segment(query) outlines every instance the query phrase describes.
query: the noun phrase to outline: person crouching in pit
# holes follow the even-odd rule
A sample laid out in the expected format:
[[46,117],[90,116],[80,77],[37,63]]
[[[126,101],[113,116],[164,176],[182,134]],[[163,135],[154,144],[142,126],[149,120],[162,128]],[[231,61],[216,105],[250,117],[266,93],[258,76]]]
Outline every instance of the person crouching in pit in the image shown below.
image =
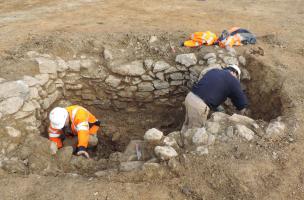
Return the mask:
[[204,126],[208,116],[210,110],[217,111],[219,106],[228,98],[230,98],[234,106],[238,109],[241,114],[245,113],[248,102],[247,98],[241,87],[240,81],[241,71],[237,65],[229,65],[222,69],[213,69],[209,71],[193,86],[191,91],[187,95],[185,99],[185,103],[186,113],[185,120],[181,132],[185,132],[187,129],[198,128]]
[[56,107],[50,112],[49,117],[50,123],[48,131],[49,137],[50,140],[56,143],[58,148],[62,148],[64,144],[63,141],[67,138],[72,138],[72,143],[76,143],[75,148],[76,155],[81,155],[87,158],[90,157],[87,151],[88,146],[97,146],[98,143],[97,132],[100,126],[100,121],[92,114],[88,110],[81,106],[73,105],[65,108],[60,107]]

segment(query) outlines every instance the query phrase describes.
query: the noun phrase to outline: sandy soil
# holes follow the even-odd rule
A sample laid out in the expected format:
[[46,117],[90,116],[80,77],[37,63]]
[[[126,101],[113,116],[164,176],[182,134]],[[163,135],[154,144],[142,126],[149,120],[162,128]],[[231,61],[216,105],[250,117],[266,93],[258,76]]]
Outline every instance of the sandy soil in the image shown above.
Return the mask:
[[[211,153],[208,159],[189,158],[194,164],[175,174],[164,173],[157,177],[148,179],[146,175],[132,173],[100,179],[92,179],[88,177],[53,177],[32,175],[28,176],[12,175],[0,175],[0,186],[1,199],[304,199],[304,150],[303,146],[304,92],[303,82],[304,48],[304,0],[274,0],[262,1],[244,0],[240,1],[202,0],[157,0],[151,1],[141,0],[117,1],[105,0],[27,0],[23,1],[17,0],[0,0],[0,55],[5,55],[9,51],[28,41],[34,35],[42,36],[60,32],[67,34],[83,36],[88,33],[98,36],[109,34],[133,32],[139,34],[168,33],[180,35],[195,31],[212,30],[219,34],[224,28],[235,26],[247,28],[255,33],[260,39],[258,45],[264,49],[265,55],[262,60],[275,66],[285,66],[286,80],[283,87],[287,90],[294,103],[296,120],[299,121],[295,142],[289,145],[285,145],[277,150],[281,158],[279,162],[270,164],[269,151],[264,151],[242,148],[235,150],[231,147],[220,147],[216,153]],[[225,151],[230,152],[240,159],[235,160]],[[10,69],[1,69],[1,73],[9,73]],[[249,191],[245,188],[249,184],[254,191]],[[234,178],[239,176],[245,177],[241,181]],[[257,180],[256,176],[263,177]],[[242,157],[244,153],[249,156]]]

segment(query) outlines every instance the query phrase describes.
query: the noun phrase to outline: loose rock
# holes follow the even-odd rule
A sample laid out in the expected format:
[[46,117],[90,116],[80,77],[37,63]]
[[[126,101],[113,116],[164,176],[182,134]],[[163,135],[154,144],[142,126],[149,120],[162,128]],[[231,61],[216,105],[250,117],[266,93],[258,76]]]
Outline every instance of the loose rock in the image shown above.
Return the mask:
[[174,148],[173,148],[169,146],[156,146],[154,150],[155,153],[158,158],[162,160],[168,160],[172,158],[177,156],[178,155]]
[[189,53],[191,54],[183,54],[177,55],[175,61],[186,66],[187,67],[192,66],[190,65],[195,65],[197,63],[197,59],[194,53]]
[[146,132],[144,136],[144,140],[152,143],[158,142],[162,139],[163,135],[163,132],[160,131],[155,128],[151,128],[153,129],[150,129]]

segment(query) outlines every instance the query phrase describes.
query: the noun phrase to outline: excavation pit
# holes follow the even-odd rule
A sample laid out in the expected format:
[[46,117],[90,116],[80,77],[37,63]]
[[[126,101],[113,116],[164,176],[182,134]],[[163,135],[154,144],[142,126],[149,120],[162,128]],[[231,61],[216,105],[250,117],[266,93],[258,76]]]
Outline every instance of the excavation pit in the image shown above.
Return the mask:
[[[128,45],[113,49],[118,45],[97,46],[89,46],[90,50],[76,52],[58,56],[54,52],[46,54],[35,51],[28,51],[25,56],[25,62],[34,64],[40,73],[30,76],[23,76],[21,81],[4,82],[7,88],[11,88],[16,93],[8,98],[9,102],[1,101],[7,106],[6,111],[2,110],[3,116],[1,126],[6,132],[13,129],[7,129],[8,125],[21,133],[19,141],[14,140],[18,145],[13,146],[9,143],[12,139],[3,140],[2,147],[7,149],[2,152],[6,156],[19,156],[20,160],[34,163],[35,159],[28,159],[29,155],[22,154],[23,146],[27,147],[33,145],[30,141],[29,137],[43,136],[47,139],[48,114],[51,109],[57,106],[67,106],[74,104],[83,106],[93,113],[102,123],[99,138],[100,145],[90,153],[96,162],[106,159],[111,161],[117,152],[124,152],[130,141],[141,140],[148,129],[155,128],[163,132],[165,136],[174,131],[180,131],[184,118],[184,112],[183,101],[188,91],[204,72],[213,68],[221,68],[230,63],[239,64],[243,73],[241,81],[249,100],[250,117],[256,120],[261,120],[267,123],[276,118],[290,112],[290,101],[282,91],[283,78],[273,66],[267,65],[249,53],[239,56],[235,51],[212,48],[193,49],[175,48],[161,48],[161,43],[151,45],[145,41],[133,42],[133,46]],[[43,166],[27,164],[31,172],[36,172],[43,168],[51,167],[49,165]],[[230,115],[235,111],[229,102],[225,102],[225,107]],[[106,165],[102,165],[97,170],[104,169]],[[71,169],[66,167],[65,172]],[[64,165],[58,167],[64,169]],[[79,169],[84,173],[86,170]],[[17,148],[19,144],[22,148]]]

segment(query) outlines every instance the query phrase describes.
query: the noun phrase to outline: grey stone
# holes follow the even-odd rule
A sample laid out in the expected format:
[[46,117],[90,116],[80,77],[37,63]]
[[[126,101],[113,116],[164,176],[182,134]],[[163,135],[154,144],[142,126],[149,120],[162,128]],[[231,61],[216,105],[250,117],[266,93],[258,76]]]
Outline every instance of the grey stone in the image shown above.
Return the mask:
[[177,142],[177,143],[181,148],[183,145],[182,138],[181,140],[181,135],[180,131],[175,131],[170,133],[166,136],[172,138]]
[[69,69],[69,67],[67,63],[62,59],[59,57],[58,56],[56,60],[57,62],[57,71],[59,72],[63,72]]
[[72,84],[66,84],[65,88],[68,90],[79,90],[83,88],[83,85],[81,84],[76,84],[70,85]]
[[226,131],[226,135],[231,138],[234,136],[234,130],[233,126],[228,126],[230,127],[227,127]]
[[27,169],[24,163],[20,160],[5,160],[7,161],[3,161],[2,165],[3,165],[2,167],[4,170],[9,172],[10,173],[21,173],[23,174],[27,172]]
[[153,99],[152,98],[151,92],[137,92],[136,91],[135,96],[137,99],[149,101]]
[[169,160],[174,157],[178,156],[178,155],[174,148],[170,146],[156,146],[154,149],[154,151],[157,157],[162,160]]
[[162,89],[154,91],[154,94],[157,96],[161,96],[169,94],[169,90],[170,91],[167,87],[167,89]]
[[143,161],[130,161],[128,162],[121,162],[119,168],[120,171],[125,172],[140,170],[142,167],[144,163]]
[[205,63],[205,61],[203,60],[199,60],[198,63],[200,65],[204,65]]
[[25,105],[22,107],[22,111],[29,112],[36,110],[34,109],[39,109],[40,107],[40,105],[37,101],[33,100],[34,101],[30,101],[23,104]]
[[153,84],[156,89],[165,89],[170,87],[168,86],[170,86],[168,82],[160,80],[157,80],[153,81]]
[[46,58],[40,57],[35,59],[37,62],[39,66],[39,69],[40,73],[44,74],[53,73],[53,74],[57,73],[57,63],[53,60]]
[[216,58],[209,58],[207,61],[208,66],[209,65],[214,64],[217,62]]
[[227,46],[226,45],[226,49],[229,55],[234,56],[236,55],[236,51],[233,47]]
[[140,78],[136,77],[134,79],[133,77],[132,84],[135,85],[136,85],[142,82],[142,80]]
[[254,132],[248,128],[244,125],[243,125],[237,124],[239,125],[236,125],[237,132],[239,135],[243,137],[248,141],[252,140],[254,136]]
[[159,79],[164,81],[165,79],[164,73],[162,72],[158,72],[157,74],[156,72],[156,77]]
[[250,125],[254,124],[255,123],[255,119],[254,121],[253,119],[246,116],[237,114],[234,114],[228,118],[231,122],[233,122],[237,124]]
[[222,112],[215,112],[211,114],[210,119],[211,121],[215,122],[219,122],[227,120],[227,119],[231,116],[227,114]]
[[82,68],[86,69],[90,69],[94,67],[94,62],[90,59],[83,59],[85,60],[81,60],[80,62],[80,66],[81,70]]
[[188,68],[182,65],[176,65],[176,69],[177,67],[178,71],[183,72],[187,72],[188,70]]
[[193,144],[197,145],[206,144],[208,143],[208,135],[205,128],[198,128],[194,134],[192,138],[192,140]]
[[115,65],[110,68],[113,73],[115,73],[126,76],[140,76],[144,74],[146,72],[143,66],[143,62],[138,60],[134,61],[133,62],[121,65]]
[[[17,81],[13,81],[5,82],[0,84],[0,101],[3,100],[7,100],[7,98],[14,97],[18,97],[23,100],[24,100],[27,98],[29,91],[29,87],[23,81],[19,80]],[[9,101],[12,102],[12,100]]]
[[[54,149],[53,153],[56,152],[57,152],[58,156],[58,162],[62,165],[69,165],[70,162],[72,158],[73,152],[73,147],[71,146],[68,146],[61,148],[59,151]],[[55,144],[54,141],[53,144]]]
[[250,74],[248,70],[244,68],[241,68],[241,80],[251,80],[251,78]]
[[246,65],[246,60],[244,56],[239,56],[238,60],[239,58],[239,63],[244,66]]
[[165,137],[163,141],[164,145],[166,146],[170,146],[175,148],[179,146],[178,145],[176,141],[173,137]]
[[129,98],[131,98],[133,96],[133,92],[129,91],[119,91],[117,94],[122,97]]
[[183,85],[184,81],[180,80],[174,80],[176,81],[171,81],[170,84],[172,86],[176,86]]
[[266,137],[270,137],[274,139],[283,137],[285,133],[287,127],[286,127],[285,123],[283,123],[280,119],[279,117],[278,119],[272,120],[269,124],[266,129]]
[[183,74],[181,73],[172,73],[171,75],[170,73],[170,78],[173,80],[183,80],[184,78]]
[[152,83],[150,82],[143,82],[139,84],[138,85],[138,91],[144,91],[149,92],[147,91],[152,91],[156,88],[154,88]]
[[49,95],[48,97],[43,100],[42,104],[42,108],[44,109],[48,109],[58,98],[60,94],[60,93],[59,91],[55,91],[54,93]]
[[219,123],[217,122],[213,122],[210,121],[206,122],[206,127],[207,131],[213,134],[218,134],[220,130],[220,128],[221,128]]
[[148,75],[142,75],[141,78],[145,81],[150,81],[154,79],[150,76]]
[[23,105],[24,101],[23,98],[19,97],[10,97],[0,102],[0,112],[4,115],[8,115],[16,113]]
[[152,59],[146,59],[145,61],[144,59],[144,64],[147,70],[151,70],[154,62]]
[[216,137],[214,135],[210,134],[208,134],[208,140],[207,144],[209,145],[213,145],[215,143]]
[[114,88],[118,87],[120,85],[121,81],[121,79],[115,76],[111,75],[110,75],[106,78],[105,82],[110,86]]
[[70,70],[75,72],[79,72],[80,70],[80,60],[71,60],[67,62],[68,65]]
[[207,147],[203,146],[198,146],[195,151],[197,152],[194,152],[198,155],[202,156],[203,155],[207,155],[209,152]]
[[183,54],[177,55],[175,61],[181,64],[186,66],[187,67],[192,66],[190,65],[195,65],[197,63],[197,59],[194,53],[190,53],[188,54]]
[[13,128],[15,127],[7,126],[6,128],[5,126],[6,132],[10,137],[15,137],[13,138],[20,137],[21,137],[21,132],[17,129]]
[[203,59],[205,60],[212,59],[216,59],[216,57],[217,57],[215,53],[208,53],[204,55]]
[[143,170],[159,170],[160,166],[160,164],[156,163],[154,163],[146,162],[142,167]]
[[230,64],[234,64],[238,65],[238,61],[237,58],[228,56],[225,56],[223,59],[224,63],[228,65]]
[[161,140],[163,136],[163,132],[162,132],[155,128],[151,128],[153,129],[149,129],[148,132],[147,130],[144,136],[144,140],[151,143],[156,143],[161,141],[159,140]]
[[104,59],[108,60],[112,60],[113,58],[113,56],[110,50],[108,49],[104,49],[103,55],[104,57]]
[[155,73],[166,70],[166,69],[170,68],[170,65],[164,61],[157,61],[155,64],[154,62],[153,71]]
[[49,81],[49,75],[47,74],[39,74],[34,76],[36,77],[34,78],[38,79],[40,85],[43,86]]
[[157,36],[151,36],[149,40],[149,43],[153,43],[157,41],[158,40]]
[[167,74],[170,73],[179,72],[179,70],[175,67],[169,66],[171,67],[167,69],[163,72]]
[[24,82],[30,87],[37,85],[39,85],[39,81],[35,78],[30,76],[24,76],[23,79]]

